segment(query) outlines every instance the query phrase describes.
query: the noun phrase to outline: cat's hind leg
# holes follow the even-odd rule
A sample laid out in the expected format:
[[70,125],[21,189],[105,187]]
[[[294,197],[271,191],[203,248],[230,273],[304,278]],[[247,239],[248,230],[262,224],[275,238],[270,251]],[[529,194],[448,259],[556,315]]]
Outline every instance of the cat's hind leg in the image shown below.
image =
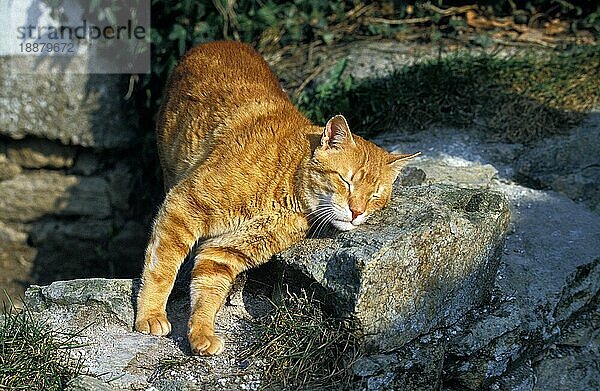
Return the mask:
[[191,350],[194,354],[209,355],[215,355],[222,352],[224,345],[223,339],[215,333],[214,325],[217,312],[223,304],[238,274],[268,261],[272,255],[283,250],[303,238],[307,227],[305,219],[294,214],[288,215],[274,215],[257,217],[245,223],[237,230],[208,241],[196,254],[191,284],[191,315],[189,323],[189,338]]
[[222,338],[215,334],[214,325],[216,314],[223,304],[238,274],[247,268],[240,259],[240,255],[233,250],[225,247],[208,247],[200,248],[197,253],[193,270],[190,290],[191,306],[191,316],[189,324],[189,338],[191,350],[194,354],[209,355],[216,355],[221,353],[224,347],[224,342]]

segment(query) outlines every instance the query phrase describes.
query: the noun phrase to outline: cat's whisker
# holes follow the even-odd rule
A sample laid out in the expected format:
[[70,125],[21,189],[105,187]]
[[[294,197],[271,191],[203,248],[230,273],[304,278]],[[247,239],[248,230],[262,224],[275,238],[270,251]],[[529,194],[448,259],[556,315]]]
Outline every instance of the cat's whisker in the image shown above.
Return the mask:
[[[327,213],[329,214],[320,215],[318,219],[315,222],[317,225],[313,232],[313,237],[318,237],[319,235],[326,226],[334,219],[335,215],[333,213]],[[330,212],[332,208],[327,208],[329,209],[328,211]],[[312,226],[311,224],[311,228],[312,230]]]
[[331,199],[331,197],[320,196],[315,199],[318,201],[317,206],[317,208],[325,206],[329,206],[332,204]]
[[315,215],[310,219],[311,223],[311,227],[312,226],[318,223],[322,219],[334,214],[331,210],[325,210],[327,211],[323,211],[317,215]]
[[312,216],[319,213],[330,209],[330,206],[328,205],[325,205],[318,207],[313,211],[307,214],[306,217]]
[[317,232],[323,223],[325,221],[328,219],[329,215],[323,215],[314,221],[314,222],[310,227],[309,229],[313,234]]
[[330,213],[331,211],[331,206],[329,205],[323,205],[321,206],[320,206],[314,211],[306,215],[308,216],[305,217],[312,219],[317,219],[324,214]]
[[331,215],[327,217],[323,220],[323,224],[320,225],[317,232],[317,236],[320,236],[323,231],[328,227],[330,223],[334,218],[335,217],[332,213]]
[[322,218],[326,218],[327,214],[323,213],[321,213],[315,217],[309,227],[309,231],[311,234],[312,237],[316,231],[316,226],[317,228],[320,224],[322,220]]

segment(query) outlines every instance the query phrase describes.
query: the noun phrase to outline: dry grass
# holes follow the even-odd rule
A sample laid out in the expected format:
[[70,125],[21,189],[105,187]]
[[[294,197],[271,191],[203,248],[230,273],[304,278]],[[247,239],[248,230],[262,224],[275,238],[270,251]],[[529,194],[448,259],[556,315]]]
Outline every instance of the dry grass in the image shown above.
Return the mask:
[[428,60],[404,67],[388,77],[355,83],[343,73],[343,62],[334,67],[328,82],[306,89],[297,101],[302,110],[317,123],[322,123],[339,112],[346,114],[352,127],[368,131],[369,136],[380,130],[394,129],[415,131],[433,126],[448,126],[479,129],[488,133],[491,138],[512,142],[529,143],[551,135],[565,133],[575,125],[592,109],[600,106],[600,45],[579,47],[566,51],[527,52],[510,57],[491,54],[473,54],[463,51],[433,60]]
[[257,342],[242,353],[242,358],[247,359],[259,366],[263,375],[261,388],[266,390],[349,389],[355,380],[350,367],[360,354],[359,338],[348,320],[329,316],[324,313],[319,302],[312,296],[303,291],[298,294],[290,293],[287,289],[280,303],[275,306],[273,312],[255,322],[255,328],[258,334]]
[[0,389],[21,390],[63,390],[67,383],[83,371],[82,357],[72,354],[72,349],[82,346],[75,341],[77,334],[61,333],[54,332],[33,316],[27,309],[16,310],[9,298],[8,303],[4,303],[4,313],[0,318]]

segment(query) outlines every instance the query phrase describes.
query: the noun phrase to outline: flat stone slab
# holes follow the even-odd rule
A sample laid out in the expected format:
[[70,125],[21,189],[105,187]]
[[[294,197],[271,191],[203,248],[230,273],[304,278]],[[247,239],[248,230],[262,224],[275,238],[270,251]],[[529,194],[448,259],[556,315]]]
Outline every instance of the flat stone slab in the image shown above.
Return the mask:
[[429,186],[397,187],[390,206],[375,215],[364,225],[353,231],[341,233],[331,238],[308,239],[278,255],[276,259],[283,263],[288,275],[300,274],[324,288],[324,300],[340,315],[354,318],[364,333],[366,346],[373,351],[386,351],[398,348],[416,337],[436,328],[450,325],[487,298],[498,267],[501,248],[510,217],[507,201],[498,193],[481,189],[467,189],[449,185],[437,184]]
[[111,213],[108,182],[100,177],[85,177],[70,175],[65,175],[58,172],[47,170],[37,170],[37,171],[19,174],[8,180],[0,182],[0,215],[4,221],[18,221],[27,222],[52,215],[71,216],[90,216],[101,218],[108,217]]
[[84,360],[84,367],[92,377],[84,376],[75,379],[70,386],[71,390],[105,389],[150,389],[173,390],[192,389],[215,390],[256,390],[260,381],[260,376],[239,358],[239,353],[253,341],[249,322],[253,315],[265,313],[264,303],[257,296],[245,295],[243,306],[226,306],[219,312],[216,323],[217,331],[226,337],[227,348],[222,355],[210,358],[191,356],[186,336],[189,313],[189,297],[176,290],[169,302],[167,310],[174,331],[167,337],[157,337],[133,332],[134,314],[134,302],[139,286],[139,280],[97,278],[54,282],[47,286],[32,286],[26,291],[25,304],[38,320],[43,321],[55,331],[77,333],[77,341],[82,343],[82,347],[74,350],[73,354],[81,354]]

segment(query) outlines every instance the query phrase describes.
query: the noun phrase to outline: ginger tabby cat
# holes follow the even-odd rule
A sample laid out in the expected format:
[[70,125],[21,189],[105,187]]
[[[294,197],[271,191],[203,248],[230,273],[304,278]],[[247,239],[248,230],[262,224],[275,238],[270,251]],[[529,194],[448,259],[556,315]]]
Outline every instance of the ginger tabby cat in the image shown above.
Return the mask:
[[166,304],[180,266],[194,245],[199,242],[194,259],[191,286],[191,316],[189,322],[189,340],[193,354],[218,355],[224,348],[223,339],[214,333],[215,317],[238,273],[267,262],[272,256],[304,238],[310,227],[330,224],[342,231],[352,230],[365,221],[372,212],[385,206],[389,201],[393,183],[404,161],[417,155],[394,155],[351,133],[343,116],[335,116],[323,127],[314,125],[294,107],[264,60],[249,46],[236,42],[213,42],[194,47],[184,56],[169,78],[157,125],[158,148],[167,195],[156,217],[146,254],[141,287],[137,301],[136,331],[160,336],[170,334],[171,326],[166,315]]

